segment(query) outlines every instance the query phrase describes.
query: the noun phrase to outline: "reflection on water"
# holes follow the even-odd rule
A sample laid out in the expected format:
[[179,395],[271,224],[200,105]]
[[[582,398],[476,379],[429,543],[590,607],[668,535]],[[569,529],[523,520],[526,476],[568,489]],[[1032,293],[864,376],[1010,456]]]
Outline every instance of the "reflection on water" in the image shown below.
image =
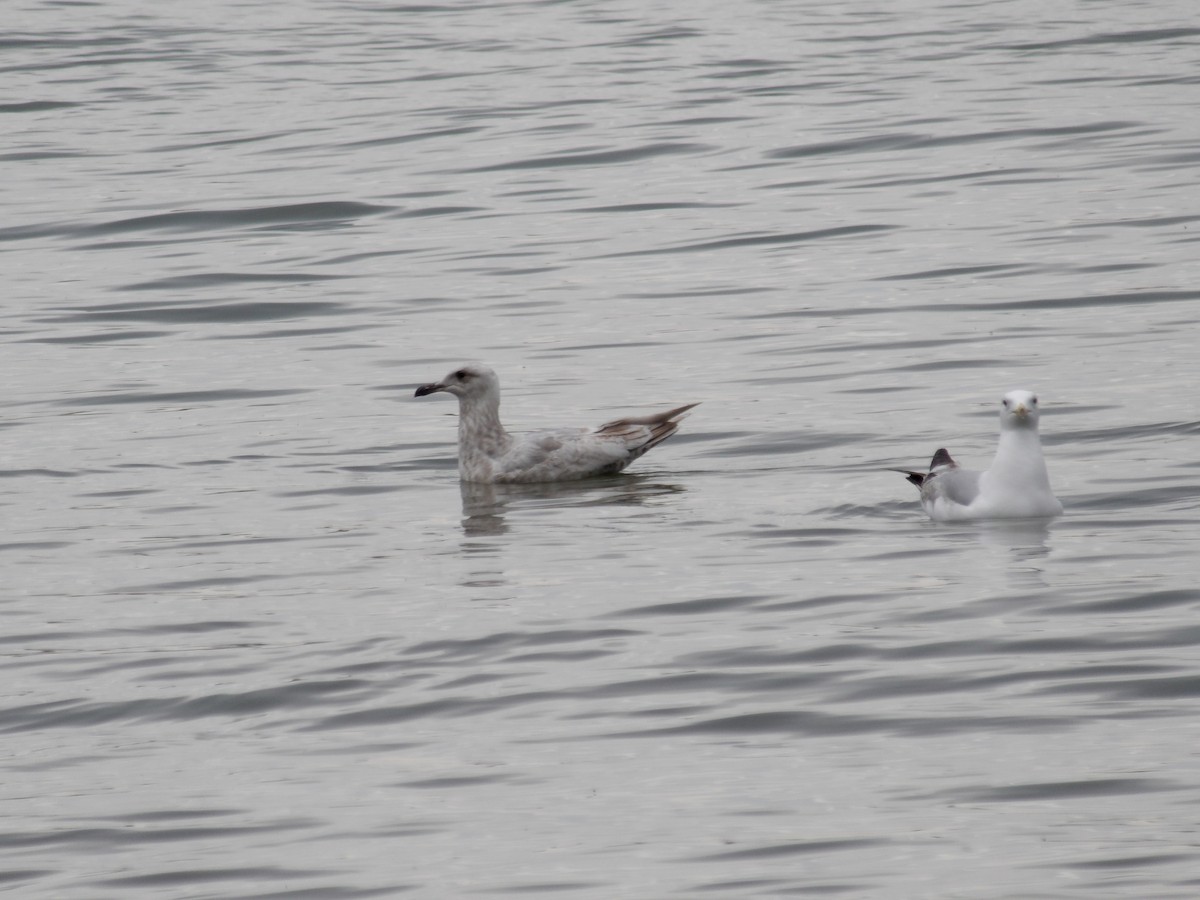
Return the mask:
[[632,474],[618,474],[604,477],[570,482],[539,484],[505,484],[501,485],[460,481],[462,509],[462,527],[465,534],[471,537],[506,534],[510,527],[507,518],[509,512],[523,509],[543,509],[596,506],[640,506],[687,489],[682,485],[662,482],[651,476]]
[[503,497],[504,491],[491,484],[477,483],[460,480],[460,489],[462,508],[462,527],[467,536],[501,535],[509,530],[504,515],[508,505],[507,498]]
[[978,523],[975,533],[983,545],[1009,551],[1015,560],[1028,561],[1047,556],[1050,551],[1048,543],[1055,519],[1015,519],[988,521]]
[[1045,578],[1044,565],[1051,552],[1049,540],[1054,520],[1042,519],[1014,519],[980,523],[975,533],[982,545],[1001,554],[1008,583],[1012,588],[1024,590],[1049,587]]

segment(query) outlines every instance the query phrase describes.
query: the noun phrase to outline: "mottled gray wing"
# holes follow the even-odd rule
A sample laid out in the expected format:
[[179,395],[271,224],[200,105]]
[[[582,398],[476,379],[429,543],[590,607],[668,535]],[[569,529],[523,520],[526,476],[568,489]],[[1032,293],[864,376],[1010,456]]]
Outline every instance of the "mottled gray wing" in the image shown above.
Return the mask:
[[968,506],[979,496],[981,472],[953,466],[943,469],[927,477],[922,487],[922,495],[927,496],[939,496],[959,505]]

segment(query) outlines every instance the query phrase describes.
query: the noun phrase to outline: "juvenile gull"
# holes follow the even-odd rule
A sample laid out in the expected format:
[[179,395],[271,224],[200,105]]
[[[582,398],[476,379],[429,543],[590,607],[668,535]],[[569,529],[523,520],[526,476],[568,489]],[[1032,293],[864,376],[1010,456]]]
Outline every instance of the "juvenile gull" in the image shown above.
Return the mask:
[[593,429],[564,429],[511,436],[499,422],[500,389],[496,372],[478,363],[460,367],[440,381],[417,387],[416,398],[437,392],[451,393],[459,399],[459,473],[464,481],[486,483],[525,483],[570,481],[618,471],[675,433],[682,415],[698,404],[691,404],[650,416],[622,418]]
[[998,448],[991,466],[983,472],[961,468],[944,449],[936,450],[927,473],[896,469],[907,476],[907,480],[919,488],[923,508],[932,519],[942,522],[1018,517],[1052,517],[1063,513],[1063,507],[1052,492],[1038,434],[1038,399],[1032,392],[1015,389],[1004,396],[1000,415],[1001,427]]

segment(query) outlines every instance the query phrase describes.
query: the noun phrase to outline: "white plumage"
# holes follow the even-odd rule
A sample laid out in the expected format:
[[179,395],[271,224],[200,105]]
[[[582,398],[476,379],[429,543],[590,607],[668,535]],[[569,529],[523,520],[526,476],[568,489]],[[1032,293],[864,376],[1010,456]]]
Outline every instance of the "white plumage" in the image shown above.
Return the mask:
[[920,489],[922,506],[930,517],[940,522],[1029,517],[1053,517],[1063,513],[1063,507],[1052,492],[1038,432],[1038,399],[1032,392],[1016,390],[1004,395],[1000,417],[1001,427],[997,452],[990,467],[983,472],[961,468],[944,448],[934,454],[928,473],[899,470]]
[[567,429],[512,435],[505,430],[499,419],[500,392],[498,378],[493,370],[477,363],[458,368],[442,380],[416,388],[417,398],[436,392],[449,392],[459,399],[459,473],[463,481],[485,483],[527,483],[569,481],[618,471],[676,432],[681,416],[698,404],[691,404],[654,415],[619,419],[595,429]]

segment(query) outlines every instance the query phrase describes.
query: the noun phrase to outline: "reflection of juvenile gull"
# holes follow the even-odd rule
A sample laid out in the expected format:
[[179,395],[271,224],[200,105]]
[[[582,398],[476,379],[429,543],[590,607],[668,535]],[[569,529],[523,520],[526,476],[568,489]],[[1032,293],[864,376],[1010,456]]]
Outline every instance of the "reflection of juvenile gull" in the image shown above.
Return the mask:
[[499,421],[500,390],[497,375],[488,367],[473,363],[457,369],[440,382],[423,385],[414,392],[418,398],[435,392],[448,392],[459,398],[459,472],[464,481],[491,483],[526,483],[567,481],[620,471],[634,460],[675,433],[681,416],[697,404],[692,404],[650,416],[618,419],[595,430],[567,429],[510,436]]
[[1001,432],[997,451],[990,468],[982,472],[960,468],[945,449],[936,450],[927,474],[896,469],[908,476],[908,480],[920,489],[922,506],[933,519],[941,522],[1000,518],[1049,517],[1060,515],[1064,509],[1052,492],[1038,434],[1038,402],[1036,396],[1028,391],[1016,390],[1004,396],[1001,414]]

